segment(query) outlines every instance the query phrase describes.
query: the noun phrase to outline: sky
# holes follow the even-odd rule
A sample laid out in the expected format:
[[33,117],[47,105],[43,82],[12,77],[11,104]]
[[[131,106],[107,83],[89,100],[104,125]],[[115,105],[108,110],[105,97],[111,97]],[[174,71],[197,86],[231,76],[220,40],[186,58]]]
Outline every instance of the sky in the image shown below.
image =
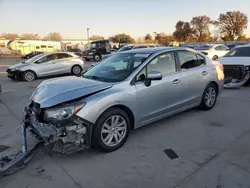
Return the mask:
[[206,15],[210,17],[214,20],[218,19],[220,13],[238,10],[246,13],[249,19],[248,29],[245,33],[250,37],[250,0],[164,0],[77,0],[0,0],[0,33],[16,33],[20,34],[27,33],[31,33],[38,34],[43,37],[47,35],[51,32],[59,32],[64,38],[75,39],[80,39],[87,38],[87,28],[90,28],[90,35],[99,35],[107,37],[120,33],[126,33],[135,38],[146,35],[148,33],[153,34],[153,32],[172,34],[175,29],[176,22],[180,20],[189,21],[195,16]]

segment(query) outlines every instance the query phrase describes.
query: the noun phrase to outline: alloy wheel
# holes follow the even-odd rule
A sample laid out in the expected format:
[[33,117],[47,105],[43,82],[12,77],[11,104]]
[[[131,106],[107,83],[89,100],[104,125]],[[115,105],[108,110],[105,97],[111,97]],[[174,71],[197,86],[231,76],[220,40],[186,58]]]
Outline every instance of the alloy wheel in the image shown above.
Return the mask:
[[216,100],[216,92],[214,88],[213,87],[209,87],[206,92],[205,95],[205,102],[208,107],[209,107],[213,106]]
[[101,138],[103,143],[107,146],[112,146],[110,147],[116,146],[120,143],[121,143],[124,138],[125,138],[127,131],[127,124],[125,120],[122,116],[118,115],[113,115],[106,120],[102,127],[101,132]]
[[81,73],[81,70],[79,66],[74,66],[72,71],[73,71],[74,74],[77,75]]
[[33,72],[28,71],[28,72],[25,73],[24,77],[26,81],[33,81],[35,78],[35,76]]

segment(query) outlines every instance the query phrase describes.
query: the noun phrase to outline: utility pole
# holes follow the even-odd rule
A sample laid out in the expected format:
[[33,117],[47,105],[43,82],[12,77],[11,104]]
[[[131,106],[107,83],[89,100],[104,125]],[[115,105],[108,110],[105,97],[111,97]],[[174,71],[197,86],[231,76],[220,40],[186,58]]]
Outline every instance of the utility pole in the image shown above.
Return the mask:
[[87,28],[87,34],[88,44],[89,42],[89,32],[90,28]]

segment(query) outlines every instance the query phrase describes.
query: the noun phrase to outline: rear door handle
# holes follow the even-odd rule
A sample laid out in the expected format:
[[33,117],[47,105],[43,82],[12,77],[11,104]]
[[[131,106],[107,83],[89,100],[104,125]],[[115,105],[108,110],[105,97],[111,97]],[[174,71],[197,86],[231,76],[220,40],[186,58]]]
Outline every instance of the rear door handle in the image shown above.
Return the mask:
[[202,71],[201,75],[202,74],[203,75],[207,75],[209,73],[206,71]]
[[176,79],[171,82],[174,84],[179,84],[181,81],[182,80]]

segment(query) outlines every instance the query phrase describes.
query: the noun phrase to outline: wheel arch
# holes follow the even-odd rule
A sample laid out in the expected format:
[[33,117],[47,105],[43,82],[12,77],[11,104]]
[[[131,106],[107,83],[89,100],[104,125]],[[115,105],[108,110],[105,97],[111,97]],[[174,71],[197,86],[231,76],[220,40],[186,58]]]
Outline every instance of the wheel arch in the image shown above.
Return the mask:
[[23,77],[24,73],[29,71],[34,73],[36,78],[38,78],[38,75],[37,74],[34,70],[30,69],[26,69],[28,70],[23,70],[21,74],[21,77]]
[[74,66],[78,66],[82,69],[80,70],[83,70],[83,66],[82,66],[79,64],[73,64],[71,67],[71,73]]
[[216,91],[218,95],[219,90],[219,86],[217,82],[213,81],[212,81],[208,84],[214,84],[216,87]]
[[102,113],[99,117],[104,114],[104,113],[112,108],[118,108],[122,110],[127,113],[127,114],[129,117],[131,121],[131,128],[132,130],[135,129],[135,120],[134,115],[131,109],[128,107],[124,105],[120,104],[116,104],[116,105],[111,106],[102,112]]

